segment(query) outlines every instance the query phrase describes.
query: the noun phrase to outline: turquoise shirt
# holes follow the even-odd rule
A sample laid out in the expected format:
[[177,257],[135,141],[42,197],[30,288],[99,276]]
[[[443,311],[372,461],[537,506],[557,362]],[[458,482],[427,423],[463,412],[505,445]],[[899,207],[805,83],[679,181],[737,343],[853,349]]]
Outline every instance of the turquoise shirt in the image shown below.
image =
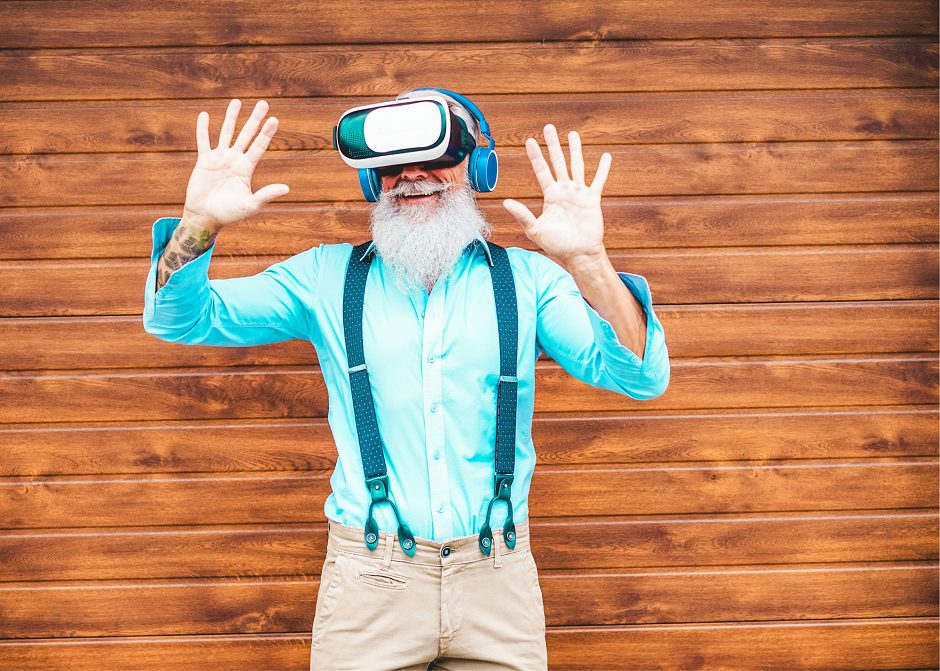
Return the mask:
[[[499,344],[487,242],[479,236],[466,249],[450,274],[436,283],[429,294],[421,288],[404,294],[378,255],[373,260],[365,291],[363,323],[364,350],[388,469],[391,496],[414,535],[438,541],[478,534],[493,493],[496,397],[499,368]],[[328,419],[338,452],[324,511],[327,518],[349,526],[364,527],[370,499],[365,486],[347,370],[342,314],[344,276],[353,244],[321,244],[275,264],[253,276],[209,281],[207,272],[214,246],[170,275],[166,284],[155,292],[157,263],[180,218],[159,218],[154,224],[151,266],[145,286],[144,329],[163,340],[190,345],[249,346],[293,339],[308,340],[315,348],[329,396]],[[515,523],[528,520],[528,494],[537,456],[531,436],[536,361],[542,349],[568,373],[588,384],[641,400],[661,396],[669,385],[670,367],[663,329],[654,311],[648,281],[638,274],[617,273],[646,311],[647,340],[643,360],[619,342],[613,328],[584,299],[571,275],[554,261],[539,253],[515,247],[507,249],[517,292],[519,340],[515,478],[511,489]],[[398,524],[389,505],[374,508],[380,529],[395,533]],[[505,504],[493,507],[492,528],[503,526]]]

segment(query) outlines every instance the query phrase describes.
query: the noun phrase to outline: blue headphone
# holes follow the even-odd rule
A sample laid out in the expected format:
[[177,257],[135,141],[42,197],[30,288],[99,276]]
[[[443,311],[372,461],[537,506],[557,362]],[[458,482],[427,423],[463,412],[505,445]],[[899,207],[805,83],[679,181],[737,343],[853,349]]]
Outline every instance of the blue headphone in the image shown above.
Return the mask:
[[[478,192],[492,192],[495,188],[498,177],[498,161],[495,149],[495,143],[491,135],[489,126],[483,114],[475,104],[465,97],[446,89],[434,88],[420,88],[415,90],[437,91],[446,94],[461,103],[478,120],[480,127],[480,131],[488,141],[488,147],[475,147],[469,157],[468,176],[471,187]],[[358,169],[359,180],[364,196],[368,202],[379,202],[381,191],[381,179],[374,169]]]

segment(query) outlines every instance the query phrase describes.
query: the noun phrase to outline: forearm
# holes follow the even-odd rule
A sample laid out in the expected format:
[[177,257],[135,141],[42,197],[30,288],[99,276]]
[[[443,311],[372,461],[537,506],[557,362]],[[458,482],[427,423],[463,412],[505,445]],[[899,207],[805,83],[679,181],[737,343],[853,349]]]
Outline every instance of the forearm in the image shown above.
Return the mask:
[[641,304],[621,280],[605,252],[601,255],[587,258],[574,259],[565,265],[566,270],[571,274],[584,298],[598,314],[611,324],[620,342],[635,353],[641,360],[646,347],[647,329],[647,316]]
[[188,218],[184,215],[173,234],[158,262],[155,292],[159,290],[167,281],[171,274],[206,251],[213,243],[218,233],[219,228]]

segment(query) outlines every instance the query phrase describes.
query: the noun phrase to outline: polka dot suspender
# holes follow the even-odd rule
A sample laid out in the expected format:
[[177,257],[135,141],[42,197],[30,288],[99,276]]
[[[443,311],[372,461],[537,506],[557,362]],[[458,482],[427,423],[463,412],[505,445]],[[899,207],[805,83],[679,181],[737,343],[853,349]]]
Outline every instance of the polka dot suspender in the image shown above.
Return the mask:
[[[402,520],[397,507],[389,495],[389,482],[364,355],[362,329],[363,307],[366,282],[373,255],[361,259],[371,241],[366,241],[353,248],[346,270],[343,300],[343,319],[350,385],[366,485],[372,497],[364,532],[366,546],[373,552],[377,546],[379,529],[373,514],[374,505],[385,502],[391,506],[398,522],[399,543],[406,554],[414,556],[416,547],[413,534]],[[514,548],[516,539],[512,505],[510,498],[515,462],[515,442],[517,386],[518,317],[514,279],[506,250],[490,241],[489,247],[493,260],[491,271],[498,326],[500,353],[500,373],[497,385],[497,410],[494,490],[478,540],[481,551],[488,557],[493,546],[493,536],[489,522],[493,505],[500,500],[505,501],[508,509],[503,529],[506,546]]]

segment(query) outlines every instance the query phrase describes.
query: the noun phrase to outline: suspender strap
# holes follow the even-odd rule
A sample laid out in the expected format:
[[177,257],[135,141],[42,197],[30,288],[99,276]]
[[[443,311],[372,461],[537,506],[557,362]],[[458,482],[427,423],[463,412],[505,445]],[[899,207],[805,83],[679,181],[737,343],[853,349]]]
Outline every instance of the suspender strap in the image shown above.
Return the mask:
[[349,376],[362,463],[367,487],[372,499],[370,504],[364,533],[366,546],[373,552],[378,544],[378,526],[372,513],[376,504],[385,502],[391,506],[398,522],[398,538],[403,551],[412,558],[416,551],[414,536],[403,521],[393,500],[389,498],[389,482],[382,444],[379,434],[373,398],[364,356],[362,325],[365,287],[373,255],[359,261],[369,245],[368,241],[353,248],[346,271],[343,300],[343,321]]
[[507,505],[507,515],[503,528],[503,538],[509,548],[514,548],[516,541],[516,533],[513,521],[513,508],[510,496],[514,474],[517,400],[517,388],[518,314],[514,280],[507,252],[504,248],[491,242],[489,246],[493,260],[491,271],[498,327],[500,355],[500,372],[497,388],[497,408],[495,460],[494,495],[489,504],[484,524],[481,529],[478,540],[481,551],[488,557],[493,545],[493,538],[490,522],[493,506],[498,501],[505,501]]

